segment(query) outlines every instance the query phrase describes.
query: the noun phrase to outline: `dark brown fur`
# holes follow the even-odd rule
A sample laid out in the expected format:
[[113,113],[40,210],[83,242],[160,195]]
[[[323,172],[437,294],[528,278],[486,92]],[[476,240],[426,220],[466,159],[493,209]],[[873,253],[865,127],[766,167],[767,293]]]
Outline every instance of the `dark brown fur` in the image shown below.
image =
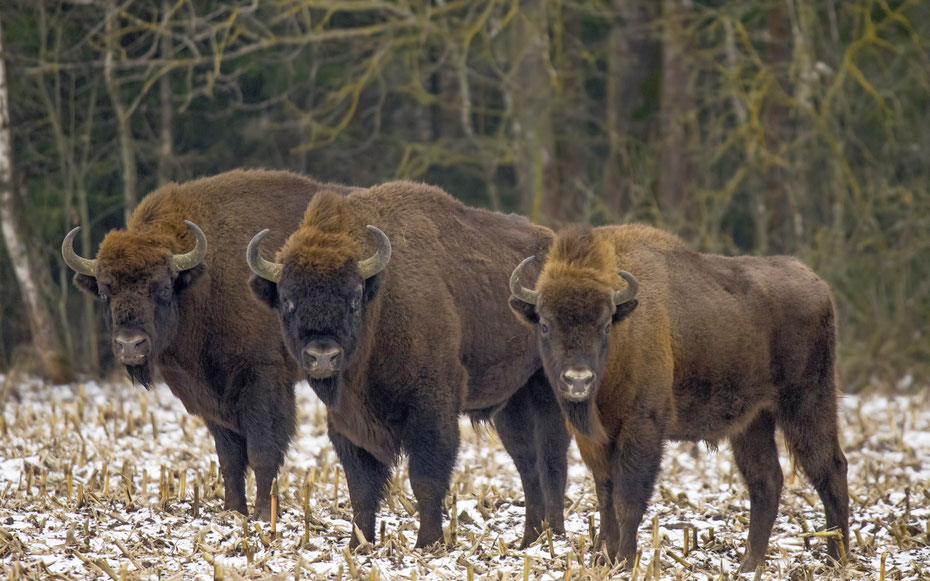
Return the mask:
[[[789,449],[813,483],[825,506],[828,527],[839,531],[848,550],[848,498],[845,460],[837,438],[837,391],[834,375],[835,343],[834,309],[829,287],[802,263],[790,257],[726,257],[693,252],[674,236],[648,226],[634,225],[587,229],[575,228],[559,234],[535,288],[540,294],[535,306],[512,297],[512,309],[539,330],[544,322],[549,333],[536,332],[547,374],[573,427],[582,456],[594,473],[601,512],[601,538],[610,556],[632,561],[636,548],[636,531],[657,478],[664,440],[731,441],[739,469],[749,485],[751,503],[749,542],[742,570],[752,570],[763,560],[776,513],[782,482],[774,436],[776,424],[783,430]],[[566,400],[560,377],[568,363],[594,372],[596,383],[591,398],[580,402]],[[640,281],[636,299],[615,308],[610,295],[627,284],[616,274],[622,268]],[[838,543],[829,541],[830,556],[840,558]]]
[[[469,208],[437,188],[407,182],[394,182],[341,197],[320,194],[309,205],[303,222],[276,257],[285,266],[279,284],[253,277],[253,290],[281,314],[287,345],[299,361],[306,346],[315,341],[333,341],[345,351],[345,363],[337,377],[307,380],[327,406],[330,436],[346,473],[356,524],[368,540],[374,537],[375,516],[393,467],[403,451],[409,456],[411,485],[420,509],[419,548],[442,540],[441,503],[447,490],[459,443],[458,417],[462,412],[476,419],[492,418],[504,444],[518,466],[526,496],[525,545],[535,540],[545,517],[556,531],[563,531],[563,506],[568,436],[557,405],[541,371],[541,363],[529,330],[515,322],[498,296],[507,288],[510,262],[528,253],[544,252],[553,235],[522,217]],[[364,281],[357,271],[358,261],[371,255],[376,247],[367,225],[379,227],[391,239],[393,255],[385,270]]]
[[[144,334],[152,344],[152,354],[143,365],[126,366],[131,377],[149,388],[156,369],[189,412],[203,417],[213,436],[224,478],[226,507],[246,513],[245,469],[252,466],[257,482],[256,513],[264,519],[270,516],[270,485],[282,462],[295,428],[293,384],[301,377],[282,340],[273,315],[251,296],[247,287],[249,269],[245,261],[245,246],[255,229],[272,228],[269,246],[277,248],[298,225],[299,217],[321,184],[296,174],[277,171],[233,171],[185,183],[165,185],[144,198],[132,215],[126,229],[110,231],[101,244],[97,256],[99,266],[96,278],[77,274],[74,282],[86,292],[101,296],[106,319],[113,334],[124,328]],[[208,252],[203,262],[192,270],[177,272],[170,263],[171,255],[190,251],[195,241],[184,219],[198,224],[208,239]],[[158,300],[158,289],[164,290],[165,300]],[[326,186],[344,192],[349,188]]]

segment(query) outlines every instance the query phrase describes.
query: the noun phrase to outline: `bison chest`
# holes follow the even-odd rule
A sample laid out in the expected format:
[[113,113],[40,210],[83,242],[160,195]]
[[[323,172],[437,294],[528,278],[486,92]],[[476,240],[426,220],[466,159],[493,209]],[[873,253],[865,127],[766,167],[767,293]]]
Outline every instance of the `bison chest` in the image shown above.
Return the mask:
[[182,370],[164,367],[160,370],[162,376],[173,395],[181,401],[188,413],[202,417],[205,421],[221,425],[230,429],[237,430],[238,428],[232,418],[223,412],[217,395],[211,388]]
[[398,423],[387,410],[375,409],[356,394],[345,394],[332,406],[327,407],[328,418],[330,426],[357,446],[369,452],[383,464],[392,465],[399,452],[399,441],[395,427]]

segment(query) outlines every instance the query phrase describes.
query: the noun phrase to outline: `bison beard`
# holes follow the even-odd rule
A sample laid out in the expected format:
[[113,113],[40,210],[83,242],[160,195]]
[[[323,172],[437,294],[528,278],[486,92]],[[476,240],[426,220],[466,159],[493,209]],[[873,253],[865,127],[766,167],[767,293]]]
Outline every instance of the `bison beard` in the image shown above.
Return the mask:
[[126,365],[125,367],[133,384],[140,383],[146,390],[150,390],[153,382],[151,367],[148,363],[140,365]]
[[584,401],[574,402],[562,400],[560,402],[563,412],[571,426],[586,437],[595,441],[604,441],[606,437],[599,415],[594,402],[593,398]]
[[327,378],[321,379],[307,377],[308,382],[313,390],[319,398],[326,406],[330,407],[334,405],[338,394],[339,380],[339,375]]

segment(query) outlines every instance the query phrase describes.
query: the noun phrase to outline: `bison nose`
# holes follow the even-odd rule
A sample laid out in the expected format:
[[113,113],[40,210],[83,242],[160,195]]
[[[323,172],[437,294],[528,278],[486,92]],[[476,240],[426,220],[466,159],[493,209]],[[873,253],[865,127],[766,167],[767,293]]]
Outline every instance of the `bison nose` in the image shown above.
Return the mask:
[[562,372],[560,377],[563,384],[563,393],[566,398],[574,400],[580,400],[589,397],[595,377],[594,372],[586,367],[572,367]]
[[136,364],[142,362],[150,354],[150,343],[144,335],[138,333],[120,332],[114,336],[114,348],[116,357],[124,364]]
[[330,377],[340,370],[342,361],[343,351],[341,347],[330,342],[313,342],[303,349],[302,362],[305,369],[311,377],[320,379]]

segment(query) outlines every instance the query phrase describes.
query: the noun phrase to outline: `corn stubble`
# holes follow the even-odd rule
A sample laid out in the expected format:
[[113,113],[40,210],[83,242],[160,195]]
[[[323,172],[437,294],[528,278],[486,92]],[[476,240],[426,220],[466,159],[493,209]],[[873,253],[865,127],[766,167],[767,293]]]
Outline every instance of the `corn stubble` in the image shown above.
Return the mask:
[[[640,551],[629,573],[597,556],[597,508],[593,483],[574,451],[566,508],[567,535],[557,536],[546,526],[536,543],[524,551],[518,549],[523,527],[523,492],[514,468],[493,432],[462,422],[462,451],[445,507],[445,547],[412,550],[418,526],[416,504],[403,465],[397,469],[379,514],[378,534],[350,553],[346,546],[355,530],[344,476],[325,437],[325,416],[322,407],[305,392],[300,397],[300,433],[274,486],[272,501],[277,511],[272,523],[256,522],[223,510],[223,487],[210,438],[201,420],[187,415],[162,385],[146,394],[123,385],[74,386],[51,397],[38,385],[18,386],[19,401],[9,400],[0,419],[0,457],[5,467],[19,461],[20,475],[0,484],[0,576],[11,579],[79,578],[89,576],[114,579],[167,578],[262,579],[275,575],[296,579],[607,579],[619,575],[634,579],[734,579],[744,547],[749,511],[747,493],[725,444],[716,453],[694,444],[670,445],[656,491],[639,532]],[[917,396],[910,402],[891,400],[880,406],[861,398],[843,407],[844,439],[850,466],[852,544],[847,567],[829,568],[826,564],[826,539],[837,532],[823,530],[821,502],[802,476],[792,478],[792,465],[783,457],[786,481],[766,563],[755,574],[754,579],[872,578],[918,579],[930,574],[930,505],[926,479],[914,478],[930,450],[906,435],[930,428],[930,401]],[[249,495],[254,494],[254,478],[249,477]]]

